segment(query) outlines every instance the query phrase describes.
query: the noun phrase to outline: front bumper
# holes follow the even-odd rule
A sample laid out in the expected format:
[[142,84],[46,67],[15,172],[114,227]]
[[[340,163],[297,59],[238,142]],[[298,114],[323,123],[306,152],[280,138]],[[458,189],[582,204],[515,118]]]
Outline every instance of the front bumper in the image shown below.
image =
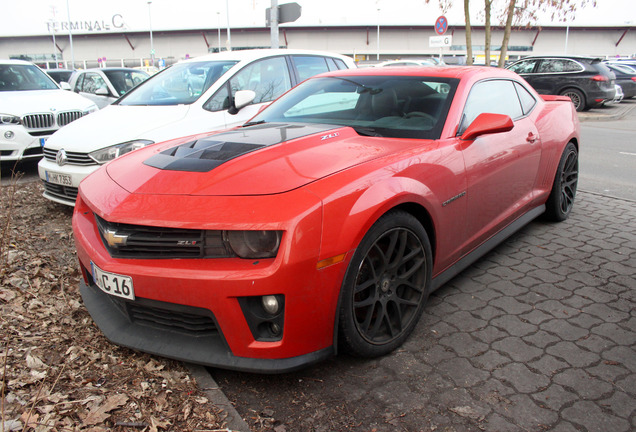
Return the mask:
[[0,161],[15,161],[28,159],[41,158],[43,154],[42,148],[46,140],[54,131],[50,131],[49,133],[36,136],[31,135],[21,126],[4,126],[0,127]]
[[[101,165],[89,165],[83,166],[66,164],[68,165],[61,166],[54,162],[43,158],[38,164],[38,174],[44,185],[44,191],[43,196],[52,201],[74,207],[80,182],[91,173],[101,167]],[[66,184],[60,184],[50,181],[51,173],[66,176],[70,181]]]
[[[322,223],[322,204],[316,196],[301,189],[274,196],[231,197],[155,196],[130,195],[113,187],[106,193],[94,194],[100,200],[89,205],[81,190],[105,184],[106,174],[102,169],[83,183],[73,217],[73,227],[79,260],[84,278],[81,288],[86,308],[107,337],[115,343],[154,354],[216,367],[259,372],[287,372],[323,359],[334,353],[336,313],[340,289],[350,254],[342,262],[318,269],[317,264],[321,259]],[[155,226],[181,226],[187,221],[189,227],[204,229],[271,229],[284,231],[277,257],[257,260],[236,258],[130,259],[112,258],[103,243],[96,225],[93,208],[107,209],[115,204],[112,211],[128,209],[122,217],[99,213],[102,218],[114,217],[119,223],[134,223],[127,216],[140,220],[153,220]],[[160,316],[167,310],[180,310],[208,317],[217,334],[185,335],[180,329],[137,323],[129,315],[127,308],[144,307],[148,305],[161,309]],[[284,300],[284,318],[281,337],[277,340],[262,339],[251,328],[250,315],[243,307],[244,300],[269,295],[283,296]],[[101,270],[132,277],[135,301],[115,299],[94,286],[91,262]]]
[[[83,301],[95,322],[107,338],[115,344],[174,359],[209,366],[242,371],[265,373],[277,373],[290,372],[325,359],[335,354],[332,346],[310,353],[290,358],[278,359],[266,359],[239,357],[232,354],[221,332],[216,329],[216,320],[209,310],[141,299],[131,302],[124,301],[104,293],[93,284],[89,286],[80,281],[80,290]],[[179,320],[181,316],[200,316],[202,321],[208,320],[210,325],[201,324],[199,332],[192,330],[187,333],[166,330],[159,322],[154,326],[146,320],[141,320],[134,318],[141,314],[140,310],[149,310],[148,315],[161,313],[163,319],[167,314],[171,320]],[[130,303],[135,303],[133,311]]]

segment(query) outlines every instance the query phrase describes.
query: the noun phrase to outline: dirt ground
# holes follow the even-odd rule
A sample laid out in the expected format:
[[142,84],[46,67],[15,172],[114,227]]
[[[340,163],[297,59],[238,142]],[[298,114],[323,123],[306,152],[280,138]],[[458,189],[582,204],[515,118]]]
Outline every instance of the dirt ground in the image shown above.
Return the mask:
[[78,286],[79,275],[71,226],[72,209],[50,202],[42,197],[42,187],[39,181],[16,184],[2,181],[0,212],[0,374],[1,432],[18,431],[204,431],[225,430],[225,413],[211,404],[197,386],[193,378],[181,363],[134,352],[114,345],[107,341],[95,325],[81,302]]

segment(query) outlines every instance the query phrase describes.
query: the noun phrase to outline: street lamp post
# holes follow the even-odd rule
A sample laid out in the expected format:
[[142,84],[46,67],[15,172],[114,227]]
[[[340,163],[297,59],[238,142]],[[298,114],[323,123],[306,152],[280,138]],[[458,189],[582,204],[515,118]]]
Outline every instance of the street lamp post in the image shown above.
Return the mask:
[[155,54],[153,42],[152,22],[151,17],[151,7],[152,1],[150,0],[148,2],[147,0],[149,15],[149,19],[150,41],[150,46],[151,64],[154,68],[155,64]]
[[218,32],[218,52],[221,52],[221,28],[220,15],[220,11],[217,11],[217,20],[218,26],[217,24]]

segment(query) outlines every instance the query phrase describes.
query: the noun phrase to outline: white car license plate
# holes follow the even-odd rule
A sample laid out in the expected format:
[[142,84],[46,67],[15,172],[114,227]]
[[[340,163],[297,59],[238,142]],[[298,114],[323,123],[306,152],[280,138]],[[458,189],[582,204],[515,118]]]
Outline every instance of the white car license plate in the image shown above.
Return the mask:
[[103,271],[92,262],[91,263],[93,278],[98,287],[103,291],[108,294],[132,300],[135,300],[132,277]]
[[70,175],[63,174],[52,172],[46,171],[46,176],[47,182],[56,184],[64,186],[72,186],[72,180]]

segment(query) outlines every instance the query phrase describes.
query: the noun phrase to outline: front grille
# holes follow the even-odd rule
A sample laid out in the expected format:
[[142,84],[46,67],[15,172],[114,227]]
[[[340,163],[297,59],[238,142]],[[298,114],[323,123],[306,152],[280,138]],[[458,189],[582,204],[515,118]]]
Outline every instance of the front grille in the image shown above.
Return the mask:
[[80,111],[67,111],[69,112],[64,112],[58,113],[57,118],[57,122],[59,126],[60,127],[64,126],[82,117],[83,113]]
[[25,149],[24,153],[23,151],[23,156],[29,156],[38,155],[42,155],[42,147],[30,147],[32,148]]
[[50,129],[54,124],[54,118],[53,114],[47,113],[49,114],[33,114],[25,115],[22,119],[22,124],[28,129]]
[[[215,258],[234,257],[235,255],[224,242],[222,231],[172,228],[159,227],[114,223],[109,222],[95,215],[96,220],[102,240],[110,255],[115,258],[138,258],[157,259],[180,258]],[[111,240],[110,245],[107,237]]]
[[[92,165],[98,165],[89,155],[85,153],[73,152],[66,151],[67,160],[66,164],[73,165],[87,166]],[[44,150],[44,155],[45,159],[52,162],[56,162],[57,150],[50,149],[45,147]]]
[[76,200],[78,192],[78,188],[74,187],[65,186],[59,185],[44,181],[44,187],[45,191],[48,195],[62,199],[74,201]]
[[214,335],[218,333],[217,328],[214,321],[211,317],[211,312],[205,309],[181,306],[182,309],[189,308],[190,312],[172,310],[158,307],[153,307],[135,302],[126,302],[126,310],[130,320],[134,323],[162,330],[172,331],[198,337]]

